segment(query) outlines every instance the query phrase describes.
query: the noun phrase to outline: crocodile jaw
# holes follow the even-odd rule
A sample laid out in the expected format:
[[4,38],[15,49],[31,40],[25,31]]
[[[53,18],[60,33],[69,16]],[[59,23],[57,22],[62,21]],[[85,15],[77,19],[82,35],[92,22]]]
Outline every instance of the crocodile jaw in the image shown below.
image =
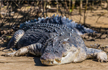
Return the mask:
[[74,52],[68,52],[68,54],[64,57],[60,58],[62,59],[60,60],[59,61],[55,59],[52,61],[48,61],[40,59],[42,64],[47,65],[56,65],[69,63],[74,62],[77,57],[79,53],[79,50],[77,50],[73,53]]

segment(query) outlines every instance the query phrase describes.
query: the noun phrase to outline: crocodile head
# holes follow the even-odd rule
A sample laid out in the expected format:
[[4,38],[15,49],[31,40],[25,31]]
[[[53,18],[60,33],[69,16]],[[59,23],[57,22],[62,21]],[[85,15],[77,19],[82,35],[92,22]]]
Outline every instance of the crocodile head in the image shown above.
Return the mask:
[[73,42],[71,37],[63,36],[56,36],[58,37],[54,37],[54,38],[49,40],[46,45],[46,48],[45,48],[43,53],[40,59],[42,64],[49,65],[54,65],[68,63],[74,61],[74,60],[77,56],[78,55],[78,51],[77,47],[74,46],[74,44],[72,44]]

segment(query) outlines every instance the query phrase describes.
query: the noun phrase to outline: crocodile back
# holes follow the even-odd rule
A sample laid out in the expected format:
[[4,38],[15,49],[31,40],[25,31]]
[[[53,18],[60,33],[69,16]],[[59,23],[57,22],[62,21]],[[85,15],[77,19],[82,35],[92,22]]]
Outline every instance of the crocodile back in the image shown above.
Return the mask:
[[27,28],[27,29],[24,35],[19,42],[19,48],[25,46],[36,43],[40,43],[44,45],[48,39],[52,37],[53,35],[60,36],[64,37],[65,36],[71,37],[72,41],[72,44],[76,45],[76,47],[83,47],[84,49],[85,45],[81,37],[76,33],[74,28],[70,28],[65,25],[56,24],[50,23],[31,23]]

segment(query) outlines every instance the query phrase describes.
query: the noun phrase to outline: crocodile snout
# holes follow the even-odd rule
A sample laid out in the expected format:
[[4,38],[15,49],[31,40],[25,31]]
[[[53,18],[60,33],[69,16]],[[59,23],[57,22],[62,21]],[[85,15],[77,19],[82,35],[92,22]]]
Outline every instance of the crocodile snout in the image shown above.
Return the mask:
[[[54,54],[46,53],[42,55],[40,59],[41,63],[47,65],[56,65],[57,64],[61,62],[61,59],[60,58],[56,58]],[[55,64],[55,63],[56,63],[56,64]]]

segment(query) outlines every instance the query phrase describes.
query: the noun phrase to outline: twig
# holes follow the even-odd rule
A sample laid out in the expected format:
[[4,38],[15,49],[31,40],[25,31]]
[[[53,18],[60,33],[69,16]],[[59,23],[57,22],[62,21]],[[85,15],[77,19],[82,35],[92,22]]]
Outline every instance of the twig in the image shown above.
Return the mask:
[[108,0],[107,1],[107,11],[108,9]]
[[96,24],[98,22],[99,18],[105,15],[107,13],[105,12],[101,14],[100,14],[96,21]]
[[80,16],[82,12],[82,6],[83,0],[80,0],[80,3],[79,12]]
[[86,13],[88,2],[88,0],[86,0],[86,3],[84,13],[84,26],[86,22]]
[[75,4],[75,0],[72,0],[72,15],[73,13],[73,12]]
[[58,13],[58,0],[56,0],[57,4],[57,15]]
[[91,8],[91,12],[93,12],[94,2],[94,0],[92,2]]

